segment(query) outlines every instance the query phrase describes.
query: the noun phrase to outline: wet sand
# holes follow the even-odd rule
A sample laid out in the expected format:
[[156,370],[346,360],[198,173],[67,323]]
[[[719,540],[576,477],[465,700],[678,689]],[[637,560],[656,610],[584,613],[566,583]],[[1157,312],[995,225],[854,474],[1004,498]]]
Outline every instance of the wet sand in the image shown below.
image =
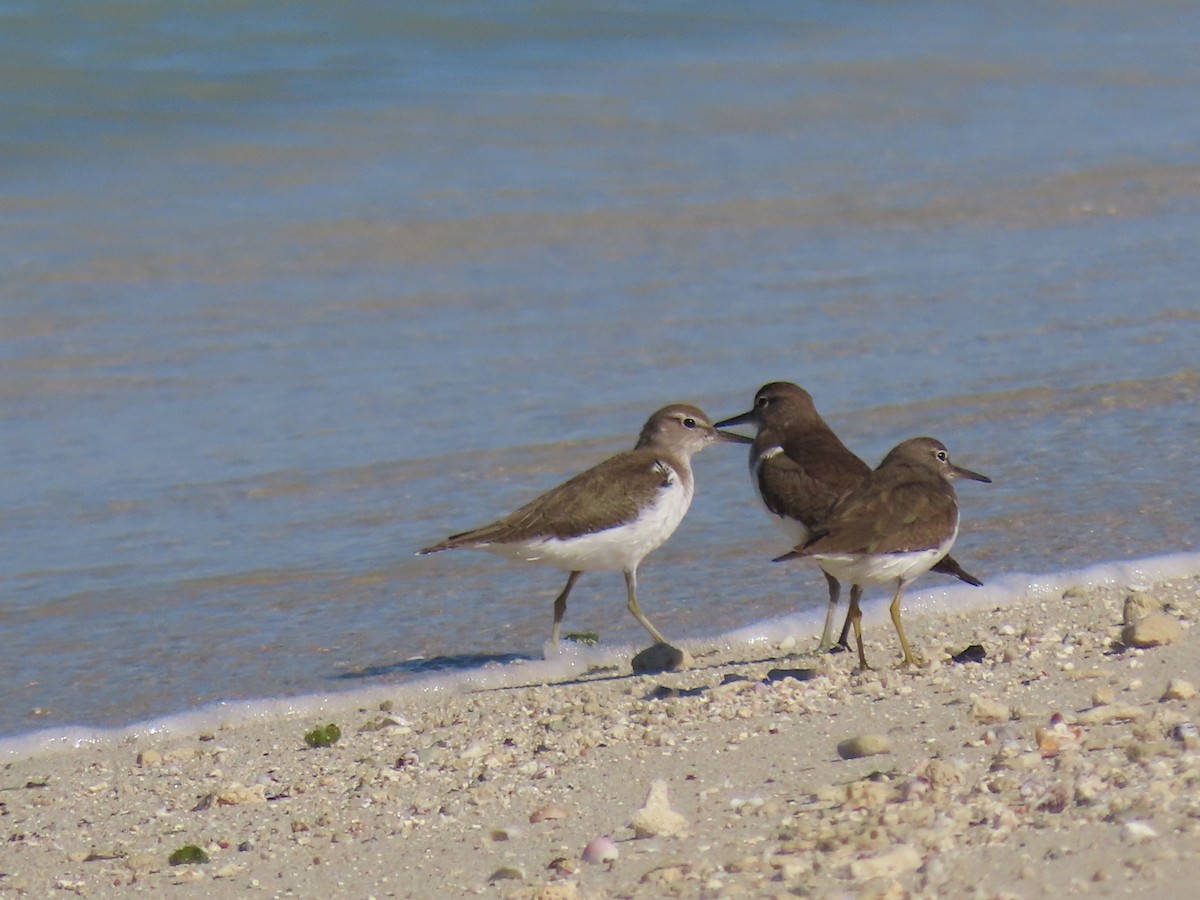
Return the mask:
[[[0,771],[0,894],[113,896],[582,897],[894,897],[1191,896],[1200,874],[1200,731],[1200,662],[1194,626],[1200,616],[1200,577],[1141,587],[1069,589],[1061,598],[1027,600],[1006,608],[905,616],[910,639],[931,662],[921,671],[899,671],[896,636],[888,623],[869,623],[867,653],[877,671],[853,674],[851,653],[817,658],[807,634],[793,644],[691,649],[696,664],[684,673],[634,677],[627,670],[589,672],[570,683],[406,695],[366,708],[334,700],[323,709],[9,758]],[[330,748],[309,748],[304,733],[329,721],[343,734]],[[171,853],[189,844],[204,850],[207,863],[169,865]],[[954,662],[949,658],[975,643],[983,647],[983,662]],[[1153,626],[1149,635],[1122,633],[1125,618]],[[851,758],[851,738],[876,755]],[[1132,640],[1167,642],[1137,649]]]

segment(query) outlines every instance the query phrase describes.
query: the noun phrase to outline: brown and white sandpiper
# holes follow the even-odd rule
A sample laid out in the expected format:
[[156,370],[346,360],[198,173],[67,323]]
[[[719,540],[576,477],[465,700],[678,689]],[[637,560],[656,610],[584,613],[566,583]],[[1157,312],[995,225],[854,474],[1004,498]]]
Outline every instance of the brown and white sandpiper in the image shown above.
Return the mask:
[[838,501],[802,544],[776,561],[800,557],[813,559],[827,572],[852,584],[849,615],[855,632],[860,668],[868,669],[862,642],[860,600],[862,584],[897,583],[889,611],[902,647],[904,666],[923,664],[912,651],[901,623],[900,604],[905,587],[947,555],[959,531],[959,508],[952,481],[963,478],[990,483],[989,477],[951,463],[946,446],[932,437],[917,437],[902,442],[856,487]]
[[[771,382],[758,389],[751,410],[716,423],[719,428],[747,424],[757,428],[749,458],[751,481],[761,501],[793,546],[803,545],[813,527],[825,517],[838,499],[861,483],[871,472],[870,466],[847,448],[817,411],[810,393],[791,382]],[[838,578],[823,569],[829,592],[829,603],[818,652],[846,646],[851,620],[848,614],[837,642],[832,641],[832,629],[841,588]],[[953,558],[946,556],[933,569],[979,587],[983,582],[963,570]]]
[[422,555],[460,547],[485,549],[511,558],[544,563],[570,572],[566,584],[555,601],[551,642],[557,645],[569,594],[581,572],[618,569],[624,573],[629,611],[659,644],[667,641],[640,610],[637,598],[637,569],[643,558],[670,538],[689,508],[694,490],[691,457],[713,441],[749,443],[749,438],[718,430],[699,408],[679,403],[656,411],[645,424],[634,448],[617,454],[548,491],[502,519],[473,530],[457,534],[419,551]]

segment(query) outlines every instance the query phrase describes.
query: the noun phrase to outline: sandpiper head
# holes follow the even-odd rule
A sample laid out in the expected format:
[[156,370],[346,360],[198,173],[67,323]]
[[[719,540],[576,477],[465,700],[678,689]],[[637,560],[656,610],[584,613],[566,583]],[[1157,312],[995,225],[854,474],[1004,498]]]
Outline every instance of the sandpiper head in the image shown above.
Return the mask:
[[917,465],[934,471],[947,481],[963,478],[991,484],[991,479],[984,475],[956,465],[950,459],[948,451],[944,444],[932,437],[917,437],[906,440],[891,450],[882,462],[881,466],[900,462]]
[[756,393],[753,406],[749,411],[716,423],[716,427],[723,427],[746,424],[752,424],[761,429],[768,422],[780,423],[815,414],[815,408],[811,395],[801,387],[789,382],[772,382],[761,387]]
[[713,441],[725,441],[749,444],[750,439],[743,436],[718,430],[706,414],[697,407],[685,404],[675,404],[663,408],[654,413],[643,426],[636,446],[640,448],[650,446],[668,449],[681,456],[688,458]]

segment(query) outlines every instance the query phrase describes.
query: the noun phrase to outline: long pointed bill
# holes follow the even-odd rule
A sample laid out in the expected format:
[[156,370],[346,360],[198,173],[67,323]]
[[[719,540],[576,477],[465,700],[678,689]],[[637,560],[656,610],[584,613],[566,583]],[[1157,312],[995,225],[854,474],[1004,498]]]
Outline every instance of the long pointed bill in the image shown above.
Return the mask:
[[718,440],[735,443],[745,444],[749,444],[753,443],[753,439],[749,437],[731,432],[714,430]]
[[956,465],[952,465],[951,470],[952,476],[956,478],[964,478],[985,483],[992,483],[992,479],[984,475]]
[[715,427],[720,428],[737,425],[749,424],[754,421],[754,409],[746,412],[715,423]]

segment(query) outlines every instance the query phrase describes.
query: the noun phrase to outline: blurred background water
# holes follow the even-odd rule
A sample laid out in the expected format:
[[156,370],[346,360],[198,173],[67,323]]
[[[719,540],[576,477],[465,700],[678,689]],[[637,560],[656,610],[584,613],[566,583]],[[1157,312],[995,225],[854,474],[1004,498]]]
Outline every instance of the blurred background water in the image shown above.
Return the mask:
[[[1193,462],[1199,434],[1200,7],[1184,2],[764,2],[743,10],[724,3],[450,2],[419,11],[403,4],[74,2],[0,2],[0,429],[5,470],[0,495],[0,736],[68,724],[121,724],[223,698],[281,696],[405,678],[431,664],[540,653],[562,575],[470,552],[415,559],[416,547],[491,519],[632,441],[648,414],[668,402],[693,401],[718,418],[743,411],[762,382],[801,382],[845,441],[873,464],[903,437],[930,432],[996,483],[959,488],[965,519],[955,555],[984,579],[1197,549],[1200,498]],[[770,565],[781,543],[749,487],[744,449],[717,445],[697,458],[698,496],[679,533],[641,568],[642,608],[672,638],[703,636],[824,602],[824,581],[803,566]],[[616,573],[582,578],[565,624],[614,642],[642,641]]]

